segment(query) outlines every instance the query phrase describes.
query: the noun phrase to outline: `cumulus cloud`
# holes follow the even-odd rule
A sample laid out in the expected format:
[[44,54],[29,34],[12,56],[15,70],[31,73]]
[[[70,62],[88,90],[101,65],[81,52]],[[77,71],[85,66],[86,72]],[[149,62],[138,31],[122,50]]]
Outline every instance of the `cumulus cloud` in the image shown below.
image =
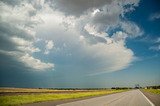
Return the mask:
[[[76,18],[73,18],[71,21],[76,24],[74,24],[79,32],[84,36],[86,36],[90,41],[91,42],[95,43],[96,42],[103,41],[101,42],[106,42],[106,40],[105,36],[108,36],[109,31],[111,30],[120,29],[126,33],[127,33],[128,36],[127,37],[133,38],[139,36],[143,34],[143,32],[140,27],[133,22],[129,21],[125,19],[125,14],[128,12],[130,12],[134,10],[129,8],[134,8],[137,6],[138,6],[139,1],[138,0],[124,1],[126,0],[118,1],[111,1],[108,3],[104,4],[100,7],[96,7],[96,9],[94,6],[88,7],[91,9],[86,10],[85,14],[80,14],[80,17],[76,17],[76,15],[71,13],[71,14],[68,14],[67,17],[71,17],[69,16],[71,15]],[[58,10],[60,11],[65,13],[66,12],[62,10]],[[94,38],[89,36],[94,35]],[[68,23],[68,21],[64,21],[67,23]],[[127,4],[127,8],[125,7]],[[69,23],[68,25],[70,25]]]
[[121,22],[121,24],[120,24],[124,32],[125,31],[128,35],[129,37],[133,37],[134,38],[138,36],[140,36],[144,33],[143,32],[138,25],[134,24],[136,23],[125,21],[127,22]]
[[123,43],[127,37],[127,34],[126,33],[121,31],[118,31],[112,35],[112,39],[113,37],[114,41],[118,42],[122,41]]
[[61,11],[65,13],[65,15],[70,15],[79,16],[85,13],[90,10],[92,11],[93,9],[97,8],[101,8],[105,5],[112,4],[110,3],[116,2],[122,5],[128,5],[137,6],[139,2],[139,0],[121,0],[117,1],[109,0],[92,0],[94,1],[88,0],[57,0],[59,1],[55,0],[46,0],[52,5],[50,6],[57,10]]
[[[88,75],[95,75],[101,73],[111,72],[121,70],[129,66],[134,59],[134,53],[130,49],[126,47],[125,43],[121,43],[120,40],[125,40],[126,36],[128,36],[126,33],[122,32],[118,32],[113,35],[115,37],[110,37],[105,33],[97,34],[99,33],[94,30],[94,27],[90,27],[89,25],[85,27],[80,27],[82,28],[90,34],[93,34],[88,38],[85,33],[80,33],[82,32],[76,29],[78,29],[76,24],[78,23],[79,25],[79,19],[72,21],[75,22],[75,26],[73,26],[67,30],[65,30],[65,26],[64,26],[60,24],[64,21],[60,19],[58,18],[63,14],[56,12],[53,11],[50,15],[47,13],[43,14],[43,19],[45,19],[45,24],[42,25],[37,28],[37,34],[40,38],[44,39],[49,38],[46,40],[53,40],[56,49],[54,53],[52,54],[56,55],[57,63],[55,60],[55,66],[56,64],[57,68],[62,68],[66,70],[73,70],[78,73],[84,73]],[[105,40],[106,42],[99,41],[99,40],[95,43],[94,44],[89,42],[88,39],[94,39],[94,37],[98,37],[97,36]],[[48,35],[44,36],[43,36],[46,32],[47,34]],[[52,23],[51,23],[50,19],[53,19]],[[64,15],[63,17],[64,20],[66,19]]]
[[23,63],[24,65],[29,67],[32,69],[40,70],[44,70],[55,67],[54,66],[54,64],[42,62],[41,60],[37,59],[35,59],[32,55],[32,53],[38,52],[42,51],[37,47],[35,47],[34,43],[36,38],[35,36],[35,32],[34,28],[42,21],[36,15],[36,9],[32,4],[28,2],[22,1],[21,2],[17,0],[13,1],[14,2],[10,1],[6,0],[7,1],[1,1],[0,4],[0,13],[1,11],[0,18],[0,37],[2,42],[1,43],[0,50],[1,54],[5,54],[14,59],[15,61]]
[[[123,19],[125,17],[125,13],[133,11],[135,6],[138,6],[139,0],[124,1],[126,0],[118,1],[94,1],[99,2],[99,6],[97,3],[95,6],[91,4],[93,2],[70,0],[68,1],[62,0],[58,1],[48,1],[54,5],[50,5],[54,11],[43,12],[45,13],[41,14],[45,24],[42,25],[37,28],[37,35],[43,39],[53,40],[56,49],[54,53],[57,57],[55,58],[60,61],[60,63],[55,61],[56,66],[68,70],[72,70],[70,69],[79,70],[80,73],[95,74],[107,72],[111,72],[121,70],[129,66],[134,59],[134,53],[130,49],[126,47],[125,41],[127,37],[133,38],[142,35],[142,32],[138,25],[133,22]],[[121,31],[117,31],[113,34],[109,36],[109,30],[114,30],[117,28],[121,29]],[[85,7],[81,6],[86,3],[90,3]],[[125,8],[124,5],[130,5],[129,8]],[[45,36],[43,36],[44,33],[48,34]],[[47,9],[51,7],[46,6]],[[69,4],[71,6],[65,6]]]
[[[27,67],[30,69],[33,69],[38,71],[39,70],[45,70],[53,68],[52,69],[54,68],[54,64],[50,63],[46,63],[41,61],[42,60],[37,59],[30,55],[30,54],[17,51],[8,51],[0,50],[0,54],[6,55],[6,56],[10,57],[11,61],[12,59],[18,62],[24,63],[25,66],[18,66],[22,68]],[[14,62],[13,64],[15,64]]]
[[14,37],[11,38],[11,39],[14,43],[18,50],[28,52],[34,53],[35,52],[39,52],[42,51],[38,48],[33,46],[33,42],[25,40],[25,39]]
[[63,12],[67,15],[72,15],[79,16],[84,13],[89,9],[101,7],[106,4],[111,3],[112,0],[96,0],[92,1],[88,0],[57,0],[59,1],[55,0],[49,0],[50,2],[50,4],[51,2],[53,6],[52,7],[58,10]]
[[[36,70],[45,70],[53,68],[56,66],[57,70],[72,70],[73,73],[75,71],[79,73],[92,75],[100,73],[118,71],[123,69],[129,66],[133,62],[135,57],[133,51],[127,47],[125,42],[127,37],[132,38],[142,35],[142,31],[137,24],[126,19],[125,14],[134,10],[135,7],[139,5],[139,0],[120,0],[116,1],[110,0],[96,0],[92,1],[88,0],[48,0],[44,1],[39,0],[32,2],[34,1],[21,1],[14,2],[4,1],[0,2],[1,20],[0,29],[1,33],[0,37],[5,41],[6,41],[8,45],[4,46],[3,42],[1,48],[0,47],[2,53],[9,53],[8,55],[13,57],[16,53],[20,54],[16,59],[24,64],[25,66],[34,68]],[[35,45],[37,39],[42,39],[47,42],[45,42],[44,54],[49,54],[54,59],[54,63],[44,62],[40,59],[36,58],[31,54],[42,51],[39,47]],[[114,30],[113,34],[109,33],[110,30]],[[49,52],[54,48],[54,52]],[[117,31],[116,29],[120,29]]]
[[48,40],[50,41],[45,41],[46,45],[45,47],[46,49],[44,53],[45,54],[49,54],[49,50],[51,50],[54,46],[54,44],[52,40]]
[[23,55],[25,56],[20,57],[20,59],[23,63],[29,67],[33,67],[38,70],[43,70],[47,69],[55,67],[54,66],[54,64],[50,63],[45,63],[38,59],[36,59],[28,54]]

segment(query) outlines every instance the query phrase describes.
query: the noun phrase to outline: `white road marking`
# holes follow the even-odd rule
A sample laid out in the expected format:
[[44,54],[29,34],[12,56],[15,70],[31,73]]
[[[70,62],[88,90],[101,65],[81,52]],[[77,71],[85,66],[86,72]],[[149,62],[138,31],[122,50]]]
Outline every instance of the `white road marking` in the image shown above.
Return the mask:
[[143,94],[139,89],[140,92],[150,104],[152,106],[156,106]]

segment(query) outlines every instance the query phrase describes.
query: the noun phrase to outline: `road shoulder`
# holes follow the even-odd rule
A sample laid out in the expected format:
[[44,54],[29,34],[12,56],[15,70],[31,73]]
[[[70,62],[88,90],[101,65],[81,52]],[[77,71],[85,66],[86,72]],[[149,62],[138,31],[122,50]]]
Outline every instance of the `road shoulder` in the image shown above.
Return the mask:
[[152,103],[156,106],[160,106],[160,95],[151,93],[150,92],[146,92],[142,90],[141,91]]

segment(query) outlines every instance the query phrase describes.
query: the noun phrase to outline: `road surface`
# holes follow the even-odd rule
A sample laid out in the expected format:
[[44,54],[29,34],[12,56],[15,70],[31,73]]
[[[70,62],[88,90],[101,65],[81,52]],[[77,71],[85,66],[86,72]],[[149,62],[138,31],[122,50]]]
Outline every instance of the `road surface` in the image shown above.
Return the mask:
[[114,94],[110,95],[106,95],[106,96],[99,97],[83,100],[73,102],[57,105],[58,106],[154,106],[154,105],[150,100],[146,98],[140,90],[133,90],[131,91],[130,91],[119,93]]
[[150,100],[151,100],[154,105],[156,106],[160,106],[160,95],[159,94],[155,94],[148,92],[146,92],[142,90],[143,94]]

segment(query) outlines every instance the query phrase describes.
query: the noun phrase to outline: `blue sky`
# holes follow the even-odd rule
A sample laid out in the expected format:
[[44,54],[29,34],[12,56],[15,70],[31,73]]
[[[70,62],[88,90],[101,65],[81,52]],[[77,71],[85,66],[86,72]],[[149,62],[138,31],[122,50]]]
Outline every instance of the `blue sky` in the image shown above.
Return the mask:
[[92,2],[89,0],[57,0],[59,1],[41,0],[34,1],[28,0],[16,0],[10,1],[2,0],[0,3],[0,12],[1,10],[0,19],[0,67],[0,86],[11,87],[43,87],[66,88],[91,88],[106,87],[125,86],[134,87],[135,84],[140,84],[141,86],[160,85],[160,9],[158,0],[121,0],[117,1],[107,0],[95,0]]

